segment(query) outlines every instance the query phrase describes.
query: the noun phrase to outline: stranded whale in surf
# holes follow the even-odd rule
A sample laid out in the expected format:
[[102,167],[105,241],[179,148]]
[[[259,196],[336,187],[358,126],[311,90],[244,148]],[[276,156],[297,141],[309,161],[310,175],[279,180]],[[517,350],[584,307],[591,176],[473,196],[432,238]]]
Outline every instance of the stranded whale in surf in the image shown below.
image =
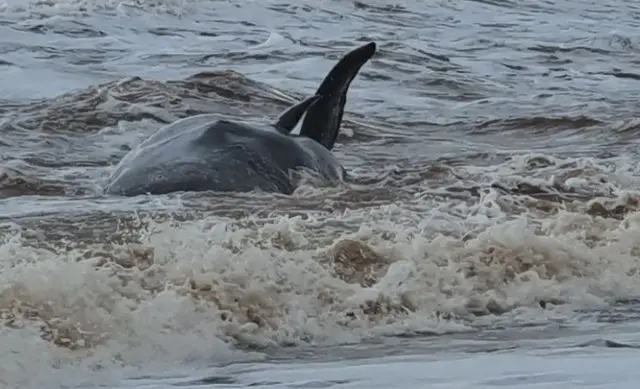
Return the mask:
[[[269,192],[292,193],[295,188],[289,171],[299,168],[306,168],[318,174],[324,179],[334,183],[344,178],[344,169],[331,152],[339,132],[344,110],[348,88],[360,69],[376,52],[376,44],[371,42],[347,53],[333,68],[325,78],[314,95],[286,110],[275,123],[240,121],[213,114],[204,114],[182,119],[163,127],[128,153],[116,167],[104,191],[109,194],[132,196],[148,193],[159,194],[181,191],[231,191],[244,192],[258,189]],[[290,134],[306,112],[299,135]]]

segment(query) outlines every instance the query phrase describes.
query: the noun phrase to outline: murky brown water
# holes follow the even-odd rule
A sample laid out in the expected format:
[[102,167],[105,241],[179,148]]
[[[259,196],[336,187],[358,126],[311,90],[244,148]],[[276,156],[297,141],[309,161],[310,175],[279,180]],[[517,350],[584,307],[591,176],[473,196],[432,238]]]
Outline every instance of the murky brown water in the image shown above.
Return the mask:
[[[0,26],[0,280],[1,342],[16,352],[0,366],[33,364],[39,372],[55,367],[143,366],[150,358],[172,365],[194,360],[226,360],[235,348],[263,350],[363,342],[393,336],[471,331],[481,338],[487,329],[561,325],[574,328],[607,321],[603,312],[618,312],[614,323],[634,321],[634,303],[640,296],[638,273],[638,132],[640,7],[634,3],[467,1],[360,2],[338,0],[298,3],[209,1],[192,2],[70,2],[4,5]],[[102,187],[111,169],[131,148],[165,123],[199,113],[221,113],[244,117],[274,118],[293,101],[309,95],[341,55],[368,40],[378,43],[378,54],[363,67],[350,89],[342,131],[335,152],[352,177],[341,187],[324,187],[307,179],[293,195],[189,193],[121,199],[102,196]],[[0,383],[26,385],[28,376],[0,368]]]

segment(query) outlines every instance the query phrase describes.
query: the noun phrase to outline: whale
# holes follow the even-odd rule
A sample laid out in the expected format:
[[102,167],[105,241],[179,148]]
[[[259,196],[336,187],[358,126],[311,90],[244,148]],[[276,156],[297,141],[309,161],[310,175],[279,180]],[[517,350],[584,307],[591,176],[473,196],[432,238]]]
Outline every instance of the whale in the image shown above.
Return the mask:
[[[180,119],[162,127],[127,153],[115,167],[107,180],[104,190],[107,195],[134,196],[148,194],[157,195],[178,192],[197,192],[204,191],[227,192],[247,192],[256,191],[292,194],[297,187],[293,172],[304,170],[309,171],[330,184],[344,182],[347,172],[332,152],[340,130],[349,87],[363,65],[371,59],[376,51],[376,42],[369,42],[350,51],[337,62],[322,81],[314,94],[292,105],[272,121],[260,120],[238,120],[228,116],[216,114],[202,114]],[[292,133],[302,119],[299,135]]]

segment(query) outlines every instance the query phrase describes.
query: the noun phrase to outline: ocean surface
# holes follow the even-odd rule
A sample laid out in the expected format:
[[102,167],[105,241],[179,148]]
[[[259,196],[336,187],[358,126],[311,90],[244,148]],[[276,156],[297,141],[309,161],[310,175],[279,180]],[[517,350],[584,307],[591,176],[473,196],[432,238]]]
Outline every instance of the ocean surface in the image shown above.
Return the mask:
[[[640,115],[640,4],[630,0],[594,1],[276,0],[0,0],[0,389],[111,388],[403,388],[633,388],[640,384]],[[348,51],[374,40],[379,50],[351,84],[342,131],[334,152],[352,177],[336,188],[304,178],[294,195],[190,193],[123,198],[103,196],[102,188],[111,171],[126,152],[166,123],[203,112],[271,120],[294,102],[311,95],[335,62]]]

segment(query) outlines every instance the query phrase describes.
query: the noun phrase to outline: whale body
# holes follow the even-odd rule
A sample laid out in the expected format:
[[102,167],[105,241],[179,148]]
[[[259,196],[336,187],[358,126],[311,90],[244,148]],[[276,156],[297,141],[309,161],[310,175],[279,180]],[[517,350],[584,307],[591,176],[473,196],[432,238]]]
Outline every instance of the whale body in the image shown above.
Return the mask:
[[[348,88],[362,66],[376,53],[376,43],[370,42],[351,51],[341,58],[324,79],[314,95],[292,106],[282,113],[275,122],[239,120],[216,114],[202,114],[178,120],[161,128],[129,152],[117,165],[108,180],[105,190],[105,194],[128,196],[144,194],[163,194],[182,191],[199,191],[246,192],[256,190],[289,194],[295,190],[295,184],[291,172],[300,169],[307,169],[316,173],[327,182],[336,183],[344,179],[345,170],[331,151],[339,134]],[[291,133],[304,116],[299,136]]]

